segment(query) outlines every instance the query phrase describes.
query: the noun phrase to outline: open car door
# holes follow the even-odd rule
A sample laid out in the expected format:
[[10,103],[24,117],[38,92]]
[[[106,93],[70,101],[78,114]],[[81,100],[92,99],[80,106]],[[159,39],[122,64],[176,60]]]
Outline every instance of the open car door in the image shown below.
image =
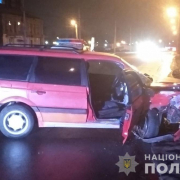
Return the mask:
[[135,125],[143,118],[145,117],[150,105],[150,97],[147,93],[145,85],[142,82],[138,74],[134,71],[126,71],[124,72],[125,76],[125,80],[127,84],[129,98],[129,102],[127,108],[126,114],[124,120],[122,135],[124,138],[123,144],[124,143],[125,143],[127,139],[129,134],[134,126]]

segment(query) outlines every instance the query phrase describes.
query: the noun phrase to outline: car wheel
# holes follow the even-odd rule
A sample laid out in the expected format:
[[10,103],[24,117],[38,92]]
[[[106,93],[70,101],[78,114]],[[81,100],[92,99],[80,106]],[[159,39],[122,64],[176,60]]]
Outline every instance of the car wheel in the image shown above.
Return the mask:
[[34,125],[34,121],[35,119],[33,113],[31,109],[22,105],[17,104],[13,104],[6,107],[1,111],[0,116],[0,129],[3,134],[7,137],[14,138],[19,138],[27,136],[32,130]]
[[160,125],[161,122],[160,121],[158,111],[155,109],[151,109],[153,110],[149,110],[145,119],[143,128],[142,129],[142,138],[146,139],[150,138],[154,138],[154,137],[158,136]]

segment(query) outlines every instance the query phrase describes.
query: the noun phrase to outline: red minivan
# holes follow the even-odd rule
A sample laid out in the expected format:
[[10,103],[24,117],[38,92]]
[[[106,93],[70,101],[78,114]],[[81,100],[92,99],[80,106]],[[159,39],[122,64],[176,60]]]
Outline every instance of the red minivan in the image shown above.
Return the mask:
[[[30,133],[36,120],[39,127],[69,127],[92,128],[119,128],[122,120],[125,116],[128,99],[127,91],[123,75],[123,69],[128,66],[118,57],[113,55],[107,54],[83,51],[64,49],[23,48],[19,47],[4,47],[0,49],[0,130],[5,136],[15,138],[23,137]],[[117,86],[119,87],[118,91],[116,95]]]
[[[0,129],[3,134],[8,137],[15,138],[23,137],[29,134],[33,128],[35,122],[37,122],[39,127],[66,127],[89,128],[110,128],[117,129],[122,127],[122,134],[125,142],[131,130],[138,129],[138,133],[143,131],[143,138],[150,138],[158,135],[160,123],[159,116],[159,112],[164,110],[170,103],[170,99],[171,95],[178,94],[174,89],[169,91],[170,86],[163,84],[150,85],[152,81],[148,76],[145,76],[136,71],[126,62],[117,56],[109,54],[84,51],[80,51],[75,48],[38,48],[4,47],[0,49]],[[140,130],[135,125],[143,124]],[[163,103],[160,105],[160,101]]]

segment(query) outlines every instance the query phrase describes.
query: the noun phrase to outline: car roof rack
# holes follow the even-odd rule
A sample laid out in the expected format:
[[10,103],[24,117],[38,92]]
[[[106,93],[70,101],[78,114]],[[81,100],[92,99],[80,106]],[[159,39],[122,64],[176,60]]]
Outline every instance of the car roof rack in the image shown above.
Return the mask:
[[26,44],[7,44],[1,47],[4,48],[8,47],[21,48],[30,48],[34,49],[33,48],[41,50],[39,51],[48,50],[56,50],[69,51],[74,52],[78,54],[80,54],[84,52],[84,51],[85,50],[74,47],[67,46],[53,45],[42,45]]

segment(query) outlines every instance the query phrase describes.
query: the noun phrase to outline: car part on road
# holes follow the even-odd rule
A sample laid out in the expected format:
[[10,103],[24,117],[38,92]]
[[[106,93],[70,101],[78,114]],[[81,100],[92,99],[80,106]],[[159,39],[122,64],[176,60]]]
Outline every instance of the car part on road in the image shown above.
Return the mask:
[[155,143],[165,141],[173,141],[174,140],[174,136],[172,134],[168,134],[168,135],[161,136],[153,138],[147,139],[142,139],[143,142],[150,143]]
[[138,140],[139,139],[146,143],[155,143],[165,141],[173,141],[174,139],[174,135],[172,134],[165,135],[152,138],[146,139],[145,139],[141,137],[134,131],[133,130],[133,134],[135,135],[135,138],[136,136]]
[[13,104],[6,107],[1,111],[0,116],[0,129],[3,134],[8,137],[15,138],[19,138],[24,137],[29,134],[32,130],[34,125],[34,121],[35,119],[31,110],[31,109],[22,105],[17,104]]

